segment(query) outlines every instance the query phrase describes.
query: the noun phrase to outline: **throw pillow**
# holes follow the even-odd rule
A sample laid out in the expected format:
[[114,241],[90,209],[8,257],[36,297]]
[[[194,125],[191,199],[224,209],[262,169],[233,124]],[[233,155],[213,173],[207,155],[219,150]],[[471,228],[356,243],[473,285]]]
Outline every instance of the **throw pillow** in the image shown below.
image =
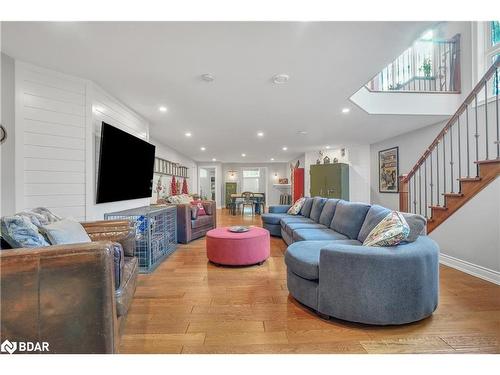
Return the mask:
[[42,227],[41,230],[45,233],[49,240],[52,245],[66,244],[85,243],[91,242],[91,240],[87,233],[81,224],[75,221],[68,219],[62,219],[64,220],[57,221]]
[[196,206],[198,210],[197,211],[197,216],[202,216],[207,215],[207,214],[202,204],[202,202],[201,200],[191,201],[191,205]]
[[303,198],[300,198],[288,209],[287,214],[294,215],[298,215],[302,207],[305,202],[305,197],[301,197]]
[[192,205],[191,208],[191,218],[192,220],[196,220],[198,215],[198,207],[194,205]]
[[392,211],[378,224],[371,231],[363,243],[363,246],[375,246],[379,247],[386,246],[395,246],[406,239],[410,233],[410,229],[405,219],[401,213],[396,211]]
[[17,215],[7,217],[3,217],[0,224],[2,236],[9,245],[14,248],[30,248],[48,246],[50,245],[38,229],[31,221],[28,217]]

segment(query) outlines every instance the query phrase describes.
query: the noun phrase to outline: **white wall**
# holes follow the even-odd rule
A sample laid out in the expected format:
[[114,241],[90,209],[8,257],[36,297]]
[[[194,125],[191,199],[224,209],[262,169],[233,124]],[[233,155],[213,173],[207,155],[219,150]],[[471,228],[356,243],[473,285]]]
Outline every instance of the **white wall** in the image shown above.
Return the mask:
[[498,178],[474,197],[431,233],[430,237],[437,241],[441,249],[441,259],[443,263],[475,275],[500,284],[500,178]]
[[[47,207],[61,216],[84,220],[103,219],[103,213],[151,204],[149,198],[99,204],[95,203],[99,143],[101,123],[106,122],[147,141],[149,134],[149,123],[144,119],[93,82],[14,60],[2,54],[2,60],[7,63],[2,71],[2,83],[2,108],[14,108],[15,120],[13,114],[5,111],[5,124],[14,128],[9,131],[8,142],[2,146],[2,155],[11,156],[2,158],[2,162],[6,167],[2,172],[2,200],[5,204],[7,214],[40,206]],[[159,143],[155,142],[158,156],[188,166],[191,176],[191,188],[196,190],[196,162]],[[134,176],[131,170],[131,176],[124,176],[122,183],[126,184],[126,179]],[[8,168],[12,161],[14,155],[14,168]]]
[[86,216],[85,194],[86,107],[86,81],[32,65],[16,61],[15,66],[15,121],[15,165],[16,211],[42,206],[47,207],[59,215],[84,220]]
[[[156,146],[156,156],[163,159],[178,163],[188,168],[188,176],[187,180],[189,192],[191,193],[195,193],[198,191],[197,180],[197,165],[195,161],[173,149],[154,139],[150,139],[150,142]],[[167,176],[163,176],[162,180],[163,184],[169,187],[170,185],[171,177]],[[153,196],[156,197],[155,188],[155,183],[153,186]],[[155,179],[159,177],[156,175]]]
[[380,193],[378,179],[379,175],[378,164],[378,152],[390,148],[399,146],[399,175],[407,173],[414,165],[444,126],[443,122],[433,125],[392,138],[370,145],[371,172],[370,181],[371,190],[370,195],[372,204],[378,204],[395,210],[399,209],[399,193]]
[[15,163],[14,165],[15,140],[15,64],[13,59],[2,53],[1,56],[1,123],[7,131],[8,136],[5,142],[0,147],[0,155],[1,161],[0,165],[1,177],[1,186],[0,215],[12,215],[15,211],[15,195],[16,191],[14,182],[15,178]]

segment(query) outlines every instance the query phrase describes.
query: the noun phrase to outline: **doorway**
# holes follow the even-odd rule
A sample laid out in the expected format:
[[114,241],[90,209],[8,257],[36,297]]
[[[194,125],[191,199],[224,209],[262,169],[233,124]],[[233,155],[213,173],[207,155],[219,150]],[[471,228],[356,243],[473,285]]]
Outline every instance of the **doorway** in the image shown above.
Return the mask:
[[216,201],[216,171],[215,167],[198,167],[199,175],[199,195],[202,200],[209,200]]

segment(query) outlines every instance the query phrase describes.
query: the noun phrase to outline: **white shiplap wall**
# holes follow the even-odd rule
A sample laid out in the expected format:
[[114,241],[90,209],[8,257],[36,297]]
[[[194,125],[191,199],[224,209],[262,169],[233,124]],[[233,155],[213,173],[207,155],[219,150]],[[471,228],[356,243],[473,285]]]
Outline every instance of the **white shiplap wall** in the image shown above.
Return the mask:
[[16,96],[16,187],[25,193],[16,195],[16,211],[43,206],[62,216],[83,220],[86,216],[85,198],[86,172],[85,156],[86,152],[86,81],[21,62],[16,62],[16,82],[15,86]]

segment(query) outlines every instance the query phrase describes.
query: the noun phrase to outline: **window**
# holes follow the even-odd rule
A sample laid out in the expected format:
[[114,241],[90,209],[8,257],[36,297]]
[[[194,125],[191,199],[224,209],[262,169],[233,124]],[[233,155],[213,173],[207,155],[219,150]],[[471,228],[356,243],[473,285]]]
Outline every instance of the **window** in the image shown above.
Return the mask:
[[260,170],[258,169],[246,169],[242,171],[243,180],[242,183],[242,191],[254,192],[259,192],[260,178]]
[[486,71],[500,54],[500,21],[491,21],[485,23],[486,33],[485,53],[484,54],[486,64],[484,71]]

